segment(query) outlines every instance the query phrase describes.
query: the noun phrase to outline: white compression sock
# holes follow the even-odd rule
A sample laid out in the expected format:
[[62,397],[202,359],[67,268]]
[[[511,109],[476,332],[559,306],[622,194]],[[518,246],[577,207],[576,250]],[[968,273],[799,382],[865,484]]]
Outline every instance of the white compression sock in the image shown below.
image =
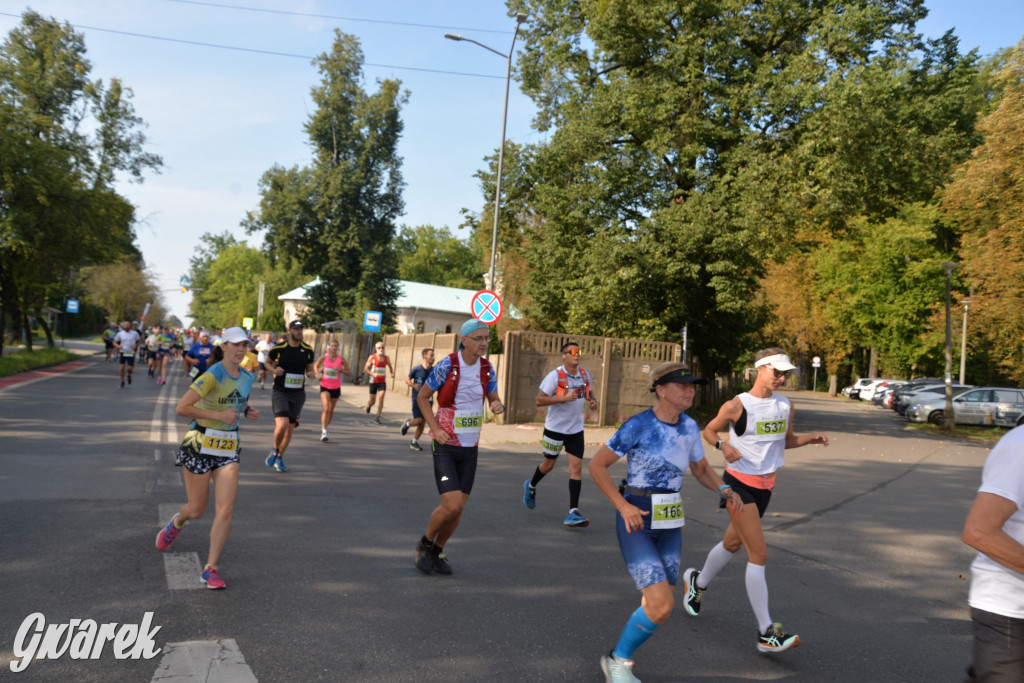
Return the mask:
[[720,542],[709,551],[704,565],[700,572],[696,582],[698,588],[703,589],[707,588],[712,579],[726,566],[733,556],[733,554],[725,549],[723,542]]
[[765,567],[748,562],[746,566],[745,581],[749,601],[759,626],[759,633],[763,634],[772,623],[768,606],[768,591],[765,574]]

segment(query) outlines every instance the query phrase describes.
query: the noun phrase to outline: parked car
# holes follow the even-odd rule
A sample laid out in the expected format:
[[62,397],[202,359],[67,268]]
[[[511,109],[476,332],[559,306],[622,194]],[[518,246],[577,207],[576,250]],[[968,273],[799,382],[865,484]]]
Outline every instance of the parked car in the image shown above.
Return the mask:
[[[889,407],[894,410],[901,412],[898,408],[900,407],[900,398],[905,395],[929,385],[940,384],[944,383],[944,379],[938,378],[915,378],[907,382],[901,387],[895,391],[893,399],[890,403]],[[905,410],[907,404],[903,402],[902,407]]]
[[871,400],[874,405],[888,407],[888,402],[895,391],[897,389],[906,384],[900,380],[895,382],[890,382],[876,390]]
[[[899,414],[904,415],[912,402],[917,402],[917,396],[922,400],[931,398],[930,394],[944,395],[945,391],[945,382],[917,386],[911,391],[902,391],[897,399],[898,403],[896,409]],[[953,383],[952,387],[954,393],[959,393],[960,390],[974,388],[974,385],[962,385]]]
[[[994,387],[980,387],[961,391],[953,399],[954,418],[956,424],[1000,426],[1011,427],[1024,424],[1024,390],[1016,388]],[[918,422],[929,422],[933,424],[943,424],[945,412],[945,395],[932,398],[914,401],[906,411],[907,420]]]
[[851,387],[844,388],[843,392],[848,398],[855,399],[859,398],[859,394],[861,389],[868,384],[877,380],[879,378],[860,378]]
[[871,401],[876,391],[888,385],[890,383],[898,381],[894,379],[877,379],[874,381],[869,383],[862,387],[859,393],[859,399],[863,401]]

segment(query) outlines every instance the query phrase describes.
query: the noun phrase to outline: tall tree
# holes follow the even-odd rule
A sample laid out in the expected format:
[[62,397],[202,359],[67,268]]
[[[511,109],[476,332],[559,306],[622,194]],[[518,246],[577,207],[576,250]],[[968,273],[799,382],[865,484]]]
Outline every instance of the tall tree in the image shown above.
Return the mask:
[[362,85],[363,54],[357,38],[336,30],[331,51],[314,59],[323,79],[311,92],[317,108],[304,126],[315,155],[310,166],[287,169],[276,166],[265,173],[260,183],[261,199],[259,214],[246,221],[248,231],[266,230],[265,248],[272,261],[298,262],[304,271],[319,275],[322,284],[310,289],[309,323],[318,323],[340,317],[357,318],[368,308],[384,312],[385,323],[393,323],[398,292],[398,259],[392,243],[396,231],[395,220],[403,212],[401,162],[396,150],[403,127],[399,114],[408,97],[397,80],[379,80],[377,92],[367,92]]
[[91,66],[85,55],[84,39],[69,26],[27,10],[19,27],[11,31],[0,50],[0,183],[0,320],[8,310],[23,328],[30,314],[48,303],[55,303],[74,281],[76,268],[108,262],[127,256],[139,259],[134,244],[134,207],[114,191],[113,184],[119,172],[138,182],[146,170],[158,170],[161,158],[143,151],[142,121],[134,114],[131,91],[114,78],[109,85],[88,79]]
[[518,66],[524,89],[540,107],[535,125],[553,133],[535,154],[531,208],[537,215],[527,251],[535,273],[529,285],[530,317],[560,321],[561,327],[670,339],[687,324],[697,354],[710,370],[729,368],[766,320],[763,299],[755,295],[770,263],[799,247],[798,234],[840,234],[854,215],[879,220],[895,215],[906,202],[929,198],[952,163],[967,156],[975,111],[975,56],[961,56],[953,35],[926,43],[915,33],[915,23],[926,14],[922,1],[860,0],[837,5],[815,0],[684,2],[677,1],[528,0],[508,7],[532,15]]
[[447,228],[436,228],[430,225],[413,227],[403,226],[395,244],[399,259],[399,275],[403,280],[468,289],[480,289],[484,282],[480,265],[481,253],[472,243],[455,237]]
[[942,204],[947,216],[962,229],[962,252],[963,276],[974,290],[971,315],[974,322],[971,334],[987,339],[999,353],[995,356],[1001,369],[1017,382],[1024,382],[1024,273],[1024,40],[1012,52],[1006,65],[995,74],[996,83],[1002,94],[994,110],[983,118],[978,127],[984,141],[971,158],[958,168],[955,179],[944,192]]
[[166,313],[162,295],[156,280],[148,271],[133,260],[124,259],[114,263],[83,268],[81,275],[81,284],[87,295],[86,300],[106,310],[108,319],[119,322],[125,320],[139,320],[144,312],[146,304],[152,304],[147,316],[150,321],[161,321]]

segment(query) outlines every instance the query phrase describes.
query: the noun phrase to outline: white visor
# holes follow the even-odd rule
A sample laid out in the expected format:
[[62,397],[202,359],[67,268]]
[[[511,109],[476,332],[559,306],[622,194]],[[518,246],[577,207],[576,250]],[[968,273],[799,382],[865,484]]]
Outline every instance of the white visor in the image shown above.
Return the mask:
[[757,360],[754,365],[758,367],[765,365],[769,365],[777,370],[784,371],[790,371],[796,369],[796,366],[792,364],[790,360],[786,354],[777,354]]

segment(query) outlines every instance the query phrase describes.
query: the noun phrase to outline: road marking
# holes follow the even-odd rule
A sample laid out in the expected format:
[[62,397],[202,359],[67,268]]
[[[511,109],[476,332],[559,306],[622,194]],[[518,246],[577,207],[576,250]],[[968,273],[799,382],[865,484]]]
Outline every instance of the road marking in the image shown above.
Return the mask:
[[[18,387],[23,387],[33,383],[72,373],[90,366],[87,361],[75,360],[44,370],[36,370],[10,377],[0,379],[0,394]],[[22,377],[28,377],[28,379],[22,379]],[[39,375],[34,378],[33,375]]]
[[234,638],[211,641],[193,641],[165,644],[163,651],[163,656],[150,682],[174,681],[174,683],[258,683],[257,679],[246,662]]
[[194,552],[178,553],[164,552],[163,557],[168,590],[183,590],[206,589],[200,578],[202,571],[202,567],[200,563],[198,553]]
[[161,451],[159,448],[155,449],[154,450],[154,455],[155,461],[159,462],[159,461],[161,457]]

